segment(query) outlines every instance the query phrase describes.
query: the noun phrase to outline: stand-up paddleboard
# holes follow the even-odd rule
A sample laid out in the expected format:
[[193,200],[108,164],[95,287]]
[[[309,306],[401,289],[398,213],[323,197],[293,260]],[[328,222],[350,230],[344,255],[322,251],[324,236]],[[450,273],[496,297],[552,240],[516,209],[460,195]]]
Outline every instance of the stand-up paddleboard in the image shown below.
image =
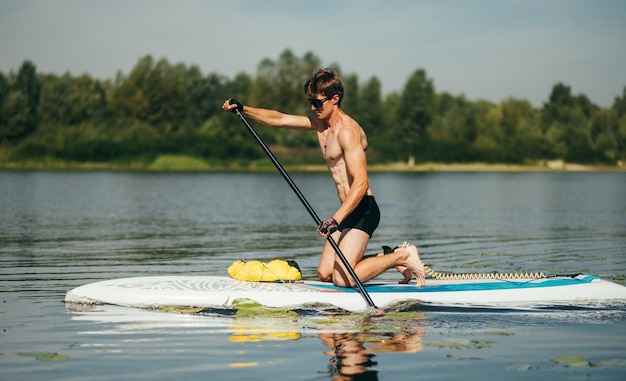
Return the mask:
[[[310,304],[329,304],[350,311],[362,311],[368,307],[357,289],[337,287],[329,283],[308,280],[289,283],[269,283],[241,281],[226,277],[206,276],[152,276],[107,280],[84,285],[69,291],[65,298],[65,302],[91,304],[108,304],[131,307],[152,308],[175,306],[214,307],[230,307],[234,300],[242,298],[251,299],[267,307],[295,307]],[[616,300],[626,301],[626,287],[591,275],[575,275],[530,279],[446,280],[428,279],[424,287],[417,287],[413,284],[400,284],[388,282],[369,282],[364,285],[378,307],[383,308],[392,304],[412,300],[426,305],[454,307],[526,309],[537,306],[568,305],[579,305]]]

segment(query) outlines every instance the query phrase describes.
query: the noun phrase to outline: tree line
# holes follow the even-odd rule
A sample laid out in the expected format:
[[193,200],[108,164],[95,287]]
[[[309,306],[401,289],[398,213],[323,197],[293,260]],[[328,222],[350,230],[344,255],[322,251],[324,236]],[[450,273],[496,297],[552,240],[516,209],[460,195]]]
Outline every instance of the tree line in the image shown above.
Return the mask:
[[[277,59],[264,58],[258,65],[256,75],[241,72],[232,79],[216,73],[203,74],[196,65],[172,64],[165,59],[156,60],[150,55],[141,58],[128,75],[119,71],[114,79],[100,80],[85,74],[79,76],[38,73],[34,62],[24,61],[17,72],[0,73],[0,160],[54,159],[77,162],[150,162],[160,155],[169,154],[193,156],[209,162],[222,163],[234,160],[255,161],[264,155],[237,118],[221,111],[220,104],[228,97],[235,97],[244,103],[291,113],[306,114],[311,112],[301,86],[322,65],[319,58],[311,51],[299,57],[287,48]],[[570,86],[560,83],[554,85],[547,101],[538,109],[525,100],[509,98],[497,104],[483,100],[470,101],[463,96],[436,91],[434,83],[424,69],[417,69],[407,80],[402,90],[383,96],[381,82],[374,76],[362,82],[355,73],[342,73],[338,63],[330,67],[340,73],[346,89],[342,108],[358,121],[368,134],[370,146],[368,161],[380,163],[406,160],[410,155],[418,162],[474,162],[525,163],[556,159],[579,163],[613,165],[626,159],[626,86],[610,108],[600,108],[582,94],[573,94]],[[282,148],[287,160],[293,162],[318,160],[316,135],[294,131],[257,128],[258,132],[268,145]]]

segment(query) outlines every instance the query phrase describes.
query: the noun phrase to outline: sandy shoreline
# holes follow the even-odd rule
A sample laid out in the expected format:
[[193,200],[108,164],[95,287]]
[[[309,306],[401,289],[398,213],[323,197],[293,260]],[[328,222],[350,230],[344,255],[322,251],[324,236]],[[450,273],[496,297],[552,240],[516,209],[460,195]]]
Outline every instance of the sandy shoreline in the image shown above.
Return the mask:
[[[614,172],[626,171],[626,167],[591,165],[584,165],[572,163],[567,163],[560,161],[549,161],[531,165],[476,163],[426,163],[410,165],[406,163],[401,162],[389,164],[372,164],[368,165],[368,170],[372,172],[398,171],[415,172],[527,172],[550,171],[584,172],[599,171],[616,171]],[[326,166],[322,165],[309,165],[305,166],[293,166],[291,170],[316,171],[321,171],[326,170]]]

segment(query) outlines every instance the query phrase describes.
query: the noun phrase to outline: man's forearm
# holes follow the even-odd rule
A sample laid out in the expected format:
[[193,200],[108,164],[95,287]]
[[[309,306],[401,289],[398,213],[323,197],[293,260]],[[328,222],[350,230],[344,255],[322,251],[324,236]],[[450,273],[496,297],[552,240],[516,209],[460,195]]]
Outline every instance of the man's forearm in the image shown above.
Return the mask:
[[258,108],[244,105],[243,114],[257,122],[270,127],[281,127],[281,121],[283,118],[283,114],[277,111],[273,110]]
[[287,128],[305,131],[314,130],[315,128],[312,124],[310,119],[306,116],[295,115],[287,114],[274,110],[252,107],[244,105],[243,114],[248,117],[249,117],[255,121],[267,126],[277,128]]

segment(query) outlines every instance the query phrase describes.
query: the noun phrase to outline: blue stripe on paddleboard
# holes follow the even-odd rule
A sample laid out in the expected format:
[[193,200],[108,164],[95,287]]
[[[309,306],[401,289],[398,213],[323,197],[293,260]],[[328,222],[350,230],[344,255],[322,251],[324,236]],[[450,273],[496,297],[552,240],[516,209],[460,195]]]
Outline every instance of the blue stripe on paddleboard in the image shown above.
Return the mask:
[[[427,285],[423,287],[416,287],[415,285],[377,284],[364,284],[367,291],[371,293],[417,293],[440,292],[477,291],[501,290],[539,288],[586,284],[598,278],[596,277],[587,275],[579,279],[573,278],[539,279],[535,280],[525,281],[505,280],[474,283],[460,283],[441,285]],[[329,283],[318,283],[315,287],[334,291],[347,292],[358,292],[357,288],[344,288],[335,286]]]

